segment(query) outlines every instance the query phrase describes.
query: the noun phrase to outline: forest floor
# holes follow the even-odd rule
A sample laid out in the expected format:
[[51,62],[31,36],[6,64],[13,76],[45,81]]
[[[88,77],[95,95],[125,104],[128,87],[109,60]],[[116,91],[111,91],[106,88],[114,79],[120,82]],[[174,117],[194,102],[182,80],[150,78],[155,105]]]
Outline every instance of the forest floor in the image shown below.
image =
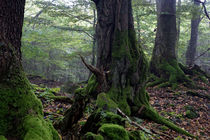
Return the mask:
[[[210,140],[210,84],[208,83],[206,84],[196,79],[196,84],[203,88],[191,90],[181,85],[180,84],[178,89],[174,90],[170,88],[160,88],[154,87],[146,88],[150,96],[150,103],[161,115],[170,120],[182,128],[195,135],[199,137],[199,140]],[[70,98],[73,100],[74,96],[68,93],[60,92],[60,88],[62,83],[49,80],[42,79],[41,77],[29,77],[29,79],[34,86],[34,91],[36,95],[40,98],[43,104],[44,110],[45,118],[51,120],[53,123],[58,120],[63,118],[64,112],[72,105],[69,102],[56,100],[49,98],[51,96],[65,96]],[[142,126],[148,131],[154,133],[156,136],[152,139],[171,140],[186,140],[191,138],[180,134],[162,125],[146,120],[138,119],[138,123]],[[94,104],[90,104],[87,108],[84,117],[80,121],[77,127],[81,127],[85,122],[87,118],[90,114],[93,108]],[[128,130],[139,129],[133,126],[125,128]]]

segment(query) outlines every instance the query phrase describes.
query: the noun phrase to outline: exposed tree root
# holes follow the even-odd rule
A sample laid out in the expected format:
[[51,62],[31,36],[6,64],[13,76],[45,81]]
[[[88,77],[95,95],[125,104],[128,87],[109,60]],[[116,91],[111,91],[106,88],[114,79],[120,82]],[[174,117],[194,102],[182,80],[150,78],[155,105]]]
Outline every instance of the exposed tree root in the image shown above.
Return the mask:
[[169,61],[163,61],[161,65],[159,66],[155,66],[158,68],[154,68],[157,70],[151,70],[152,73],[155,73],[155,75],[153,75],[149,78],[152,79],[153,79],[153,81],[148,83],[147,86],[148,87],[157,86],[161,88],[164,87],[172,87],[172,89],[176,89],[177,88],[179,83],[183,83],[186,87],[194,89],[196,87],[193,81],[188,77],[186,75],[182,69],[179,66],[176,60],[173,60]]
[[[147,94],[145,94],[145,89],[143,88],[139,91],[140,93],[138,98],[135,102],[140,102],[139,106],[135,106],[134,104],[130,104],[122,102],[118,104],[117,103],[118,100],[113,100],[112,93],[116,95],[118,90],[114,90],[113,88],[109,89],[108,86],[103,87],[102,85],[106,84],[106,81],[102,81],[107,79],[103,71],[89,65],[82,59],[84,64],[86,65],[88,69],[94,73],[95,75],[90,78],[86,87],[77,91],[75,101],[71,108],[67,111],[63,120],[57,125],[57,129],[59,126],[62,131],[62,132],[66,132],[71,129],[71,128],[83,115],[83,113],[88,102],[90,97],[94,97],[98,95],[97,101],[97,105],[101,108],[116,113],[118,106],[121,108],[126,104],[131,108],[131,114],[138,117],[141,117],[152,120],[152,121],[165,125],[171,129],[182,134],[195,138],[196,137],[182,129],[158,114],[150,105],[149,102],[149,98]],[[86,124],[90,123],[91,126],[92,126],[92,122],[97,120],[97,117],[93,115],[93,118],[89,118]],[[95,125],[94,127],[89,127],[86,128],[87,130],[83,132],[89,131],[93,132],[94,131],[90,129],[96,129]],[[126,92],[126,94],[131,94],[128,92],[130,92],[129,88],[125,89],[124,88],[122,92]],[[126,113],[129,114],[129,111]],[[102,98],[102,100],[98,99]]]
[[157,123],[164,125],[177,132],[193,138],[198,138],[188,132],[179,127],[173,123],[167,120],[163,117],[158,114],[151,106],[147,106],[149,107],[145,107],[145,109],[142,113],[141,115],[140,113],[140,117],[143,117],[151,120]]

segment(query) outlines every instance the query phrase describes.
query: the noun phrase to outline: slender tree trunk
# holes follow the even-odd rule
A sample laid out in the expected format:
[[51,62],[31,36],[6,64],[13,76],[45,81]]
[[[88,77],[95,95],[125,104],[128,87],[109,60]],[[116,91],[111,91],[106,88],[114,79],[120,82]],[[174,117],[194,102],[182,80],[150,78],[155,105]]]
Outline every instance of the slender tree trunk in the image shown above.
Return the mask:
[[187,48],[186,55],[186,65],[191,66],[193,66],[196,53],[197,44],[198,36],[198,31],[200,20],[200,3],[195,1],[194,0],[194,5],[195,7],[192,19],[191,20],[191,36],[189,44]]
[[[43,116],[42,107],[41,103],[31,91],[31,86],[24,73],[22,68],[21,61],[21,39],[23,22],[24,14],[24,10],[25,0],[0,0],[0,63],[0,135],[4,135],[6,137],[13,137],[17,139],[26,139],[28,140],[33,138],[50,140],[59,139],[57,132],[53,129],[52,125],[44,121]],[[45,135],[43,136],[39,134]]]

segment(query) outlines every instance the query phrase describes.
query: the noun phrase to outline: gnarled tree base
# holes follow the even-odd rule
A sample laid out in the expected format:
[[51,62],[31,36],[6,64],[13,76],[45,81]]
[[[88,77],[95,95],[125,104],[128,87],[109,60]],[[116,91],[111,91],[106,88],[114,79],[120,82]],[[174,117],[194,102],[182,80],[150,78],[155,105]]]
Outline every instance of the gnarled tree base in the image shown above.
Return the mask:
[[17,69],[11,72],[8,77],[2,77],[0,84],[0,135],[14,137],[26,140],[60,140],[59,134],[57,132],[53,127],[51,123],[44,120],[41,101],[32,93],[30,84],[24,73],[21,69]]
[[[171,59],[167,61],[163,59],[162,58],[161,63],[156,62],[158,63],[154,64],[154,62],[151,63],[150,70],[152,74],[155,74],[152,76],[154,80],[155,81],[148,83],[147,87],[148,86],[157,86],[161,88],[162,87],[172,87],[172,89],[176,89],[177,88],[179,83],[184,83],[185,86],[189,88],[195,88],[195,85],[192,80],[187,77],[183,71],[179,66],[176,59]],[[154,78],[155,77],[157,78]]]

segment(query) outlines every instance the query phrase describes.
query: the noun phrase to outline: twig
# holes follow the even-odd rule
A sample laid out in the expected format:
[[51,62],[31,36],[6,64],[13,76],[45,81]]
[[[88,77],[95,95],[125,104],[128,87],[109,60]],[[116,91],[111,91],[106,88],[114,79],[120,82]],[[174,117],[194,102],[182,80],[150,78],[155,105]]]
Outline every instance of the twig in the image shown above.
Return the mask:
[[202,56],[207,52],[210,50],[210,48],[209,48],[200,55],[193,60],[195,61]]
[[197,2],[201,3],[204,9],[204,12],[207,18],[210,20],[210,18],[207,11],[206,6],[205,7],[206,0],[203,2],[199,0],[194,0]]
[[139,128],[145,132],[149,134],[154,135],[150,132],[144,130],[146,129],[137,123],[133,121],[126,115],[125,116],[125,112],[124,114],[118,107],[117,109],[118,113],[123,117],[127,119],[130,124],[135,126]]

